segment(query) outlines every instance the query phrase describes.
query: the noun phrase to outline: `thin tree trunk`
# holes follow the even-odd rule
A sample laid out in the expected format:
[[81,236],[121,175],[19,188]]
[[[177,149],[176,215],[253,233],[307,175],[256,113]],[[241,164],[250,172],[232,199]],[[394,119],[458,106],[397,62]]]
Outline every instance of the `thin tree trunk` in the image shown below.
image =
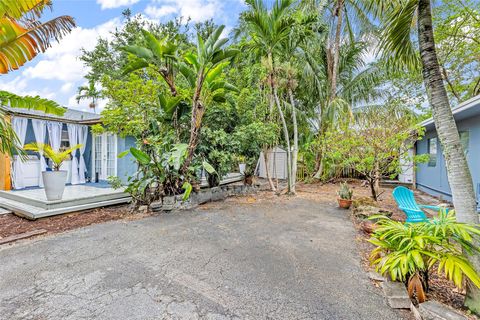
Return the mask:
[[379,166],[377,162],[375,165],[375,173],[374,171],[375,178],[375,182],[374,186],[375,190],[375,194],[377,195],[379,194],[380,186],[380,181],[381,175],[379,170]]
[[[274,78],[274,73],[272,70],[269,74],[268,78],[269,86],[271,90],[269,94],[269,111],[268,120],[271,121],[273,112],[274,102],[273,93],[274,81],[273,76]],[[268,153],[267,155],[268,150],[266,147],[264,150],[264,154],[266,170],[267,179],[269,183],[271,190],[275,192],[277,189],[275,186],[271,176],[270,175],[268,161]],[[273,59],[272,54],[268,54],[268,59]]]
[[265,167],[267,179],[269,184],[272,191],[276,191],[276,188],[273,181],[269,171],[269,166],[268,161],[269,163],[268,154],[268,149],[266,146],[263,150],[263,155],[265,162]]
[[371,195],[373,200],[377,201],[377,195],[378,195],[377,191],[375,187],[376,183],[376,179],[374,178],[367,178],[367,180],[369,184],[371,191]]
[[289,136],[288,129],[284,115],[283,110],[282,110],[276,87],[274,86],[273,88],[274,96],[277,107],[280,117],[282,124],[284,136],[285,142],[286,140],[287,150],[287,191],[289,194],[292,192],[291,181],[292,183],[291,174],[291,153]]
[[323,114],[324,116],[324,110],[325,106],[321,103],[320,108],[318,138],[320,145],[320,147],[317,154],[316,161],[316,165],[314,177],[316,179],[321,179],[323,174],[323,163],[325,151],[324,148],[324,143],[323,138],[324,140],[325,126],[324,119]]
[[292,183],[291,181],[292,188],[291,192],[295,194],[296,192],[296,185],[297,175],[298,163],[297,165],[298,159],[298,129],[296,113],[295,102],[292,90],[290,89],[289,88],[288,93],[290,98],[290,102],[292,107],[292,111],[293,131],[294,129],[293,136],[293,144],[292,159],[291,163],[292,167],[291,172],[292,170]]
[[[460,139],[456,123],[453,117],[446,90],[444,85],[436,52],[433,31],[430,0],[419,0],[418,11],[418,30],[420,51],[423,68],[423,75],[428,97],[431,107],[436,130],[440,141],[443,147],[443,152],[446,164],[448,181],[451,189],[453,202],[456,212],[457,221],[462,222],[479,224],[479,219],[476,210],[476,202],[472,178]],[[480,313],[480,291],[471,284],[467,288],[466,306],[475,312]],[[480,272],[480,258],[476,255],[469,258],[476,270]]]
[[330,98],[329,100],[331,101],[336,98],[338,72],[339,56],[341,37],[341,32],[343,21],[343,14],[344,0],[338,0],[337,5],[336,11],[337,15],[337,23],[336,27],[333,57],[332,75],[331,79]]

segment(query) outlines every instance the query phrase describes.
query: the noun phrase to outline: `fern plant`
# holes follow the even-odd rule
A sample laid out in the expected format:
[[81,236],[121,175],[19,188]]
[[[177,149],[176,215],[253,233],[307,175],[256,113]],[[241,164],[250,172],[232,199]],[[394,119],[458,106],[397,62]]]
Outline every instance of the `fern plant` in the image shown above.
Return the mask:
[[406,283],[411,297],[415,294],[419,302],[425,301],[428,288],[429,273],[436,268],[437,272],[451,281],[459,288],[463,288],[465,277],[476,286],[480,288],[480,277],[463,253],[470,254],[480,251],[474,244],[480,235],[480,230],[479,226],[456,222],[454,210],[448,211],[442,209],[437,217],[427,222],[406,224],[392,220],[384,216],[375,216],[370,219],[378,219],[377,227],[369,242],[377,247],[371,252],[370,258],[372,265],[376,267],[376,271],[384,275],[388,275],[393,281],[401,281]]
[[51,160],[53,164],[52,165],[54,171],[59,171],[61,166],[64,161],[70,158],[70,155],[73,151],[82,147],[82,145],[78,144],[66,150],[57,152],[53,150],[51,146],[47,144],[42,143],[33,143],[25,144],[24,149],[26,151],[32,151],[36,152],[41,153]]

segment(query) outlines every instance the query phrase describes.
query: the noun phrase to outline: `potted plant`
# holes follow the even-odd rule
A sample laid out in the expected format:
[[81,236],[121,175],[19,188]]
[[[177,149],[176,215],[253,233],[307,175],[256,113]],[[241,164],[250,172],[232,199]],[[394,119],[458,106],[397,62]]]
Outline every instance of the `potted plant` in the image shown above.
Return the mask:
[[239,167],[239,170],[240,174],[244,174],[246,169],[246,160],[245,156],[238,156],[237,159]]
[[349,209],[352,203],[353,190],[350,188],[346,182],[342,183],[341,183],[339,191],[337,192],[339,197],[338,196],[338,201],[339,207],[346,209]]
[[67,170],[60,170],[62,163],[66,160],[70,158],[70,154],[75,150],[80,148],[82,145],[77,145],[71,148],[58,152],[54,151],[50,145],[42,143],[31,143],[24,146],[24,150],[41,153],[52,161],[52,171],[43,171],[42,175],[46,197],[48,201],[59,200],[62,198],[67,177]]

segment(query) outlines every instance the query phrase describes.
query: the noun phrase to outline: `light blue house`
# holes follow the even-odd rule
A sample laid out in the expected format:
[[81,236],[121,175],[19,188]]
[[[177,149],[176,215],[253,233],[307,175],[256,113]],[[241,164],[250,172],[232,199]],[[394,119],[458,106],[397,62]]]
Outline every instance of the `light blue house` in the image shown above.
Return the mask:
[[[17,135],[22,145],[34,142],[41,142],[50,144],[55,149],[62,149],[77,144],[82,144],[84,147],[76,151],[74,157],[63,164],[62,169],[68,171],[67,184],[103,183],[110,176],[118,176],[124,183],[136,170],[136,164],[130,154],[119,159],[117,155],[135,145],[135,140],[132,136],[124,138],[115,134],[107,133],[96,135],[92,134],[91,126],[100,122],[100,115],[71,109],[67,109],[63,116],[56,116],[33,110],[0,107],[2,113],[8,116]],[[12,189],[20,189],[42,186],[41,172],[52,166],[47,160],[34,153],[30,153],[27,161],[20,161],[16,155],[10,160],[9,173]]]
[[[416,143],[416,154],[430,154],[430,162],[417,165],[415,181],[418,189],[432,195],[446,200],[451,201],[452,197],[447,177],[445,161],[434,125],[433,119],[429,119],[421,123],[426,129],[424,138]],[[452,109],[453,114],[456,121],[460,136],[471,172],[477,198],[480,199],[480,95],[468,100]]]

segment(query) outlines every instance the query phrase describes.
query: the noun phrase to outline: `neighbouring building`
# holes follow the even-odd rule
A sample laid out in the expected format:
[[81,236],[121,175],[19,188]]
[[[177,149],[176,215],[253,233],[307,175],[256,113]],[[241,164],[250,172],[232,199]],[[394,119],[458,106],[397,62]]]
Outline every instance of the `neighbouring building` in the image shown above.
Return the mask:
[[[415,148],[416,154],[430,154],[430,160],[426,163],[418,164],[415,177],[416,187],[420,190],[446,200],[451,201],[451,192],[447,177],[445,160],[442,153],[442,147],[438,139],[434,124],[433,119],[428,119],[421,124],[425,127],[426,132],[422,140],[418,141]],[[453,113],[471,172],[477,198],[480,199],[480,98],[480,94],[460,104],[451,110]]]
[[[100,122],[100,115],[71,109],[67,109],[63,116],[56,116],[33,110],[21,109],[6,107],[0,107],[7,118],[11,123],[22,145],[34,142],[48,143],[57,150],[81,143],[83,148],[75,151],[74,156],[63,164],[62,169],[68,171],[67,184],[82,184],[90,182],[103,182],[110,176],[117,176],[124,182],[137,170],[131,154],[118,159],[117,155],[135,145],[135,139],[131,137],[123,138],[115,134],[107,133],[96,135],[92,134],[91,126]],[[42,187],[41,172],[50,167],[49,160],[34,153],[29,153],[27,161],[22,161],[16,156],[11,157],[0,154],[0,190],[20,189],[32,187]]]

